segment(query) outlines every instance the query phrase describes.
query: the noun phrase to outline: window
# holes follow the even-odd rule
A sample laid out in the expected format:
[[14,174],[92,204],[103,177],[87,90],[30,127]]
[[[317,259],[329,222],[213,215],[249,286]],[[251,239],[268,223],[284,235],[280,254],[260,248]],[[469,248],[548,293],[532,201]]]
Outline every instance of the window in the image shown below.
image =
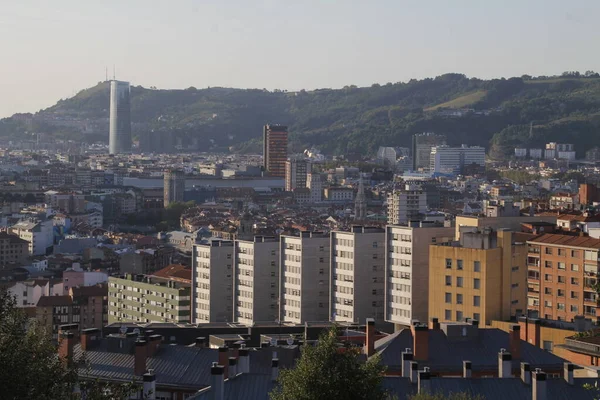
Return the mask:
[[377,290],[375,289],[372,290],[372,295],[377,295]]
[[578,311],[578,306],[576,305],[571,305],[570,307],[570,311],[573,313],[577,313]]
[[557,296],[560,297],[564,297],[565,295],[565,293],[563,289],[558,289],[557,292]]
[[558,256],[565,256],[566,254],[566,250],[564,249],[560,249],[559,247],[558,252]]
[[480,289],[480,279],[474,278],[473,283],[474,290],[475,289]]
[[474,261],[474,272],[480,272],[480,270],[481,266],[480,261]]
[[378,255],[377,254],[373,254],[372,258],[375,259],[379,258],[378,257]]
[[373,266],[372,269],[373,272],[377,272],[378,268],[377,266]]
[[457,268],[458,270],[462,270],[463,268],[463,260],[457,260]]
[[457,287],[463,287],[463,278],[461,277],[457,277],[456,282]]
[[545,302],[544,300],[544,306],[548,308],[551,308],[552,306],[552,301],[550,301],[546,300]]
[[452,284],[452,277],[450,276],[445,276],[445,282],[446,286],[451,286]]
[[553,251],[552,253],[552,248],[546,247],[545,250],[545,254],[552,255]]
[[566,281],[565,276],[558,276],[558,283],[565,283]]
[[447,269],[451,269],[452,267],[452,260],[450,259],[446,259],[446,267]]
[[550,261],[545,261],[545,267],[548,268],[552,268],[552,262]]
[[449,303],[449,305],[452,301],[452,294],[450,293],[445,293],[445,303]]
[[565,310],[565,303],[557,303],[557,309],[563,311]]
[[577,264],[571,264],[571,271],[579,271],[579,265]]
[[572,277],[571,280],[571,284],[574,285],[579,285],[579,279],[574,277]]
[[456,311],[456,321],[460,321],[459,322],[463,320],[463,312],[461,311]]
[[571,250],[571,257],[574,258],[578,258],[579,256],[579,251],[577,250]]
[[447,320],[451,320],[451,310],[445,310],[445,312],[444,319]]
[[573,299],[578,299],[578,292],[572,291],[571,292],[571,296],[569,296]]
[[473,319],[477,321],[480,321],[480,314],[478,313],[474,313],[473,315]]
[[456,294],[456,303],[459,304],[463,304],[463,295],[461,294]]
[[566,268],[566,264],[563,262],[558,262],[558,269],[561,270],[565,270]]
[[473,299],[473,306],[478,307],[480,307],[480,296],[474,296]]
[[545,281],[551,282],[553,281],[552,277],[553,279],[552,275],[548,274],[545,274],[544,277]]
[[377,243],[376,241],[372,243],[372,247],[375,248],[379,247],[378,246],[378,241]]

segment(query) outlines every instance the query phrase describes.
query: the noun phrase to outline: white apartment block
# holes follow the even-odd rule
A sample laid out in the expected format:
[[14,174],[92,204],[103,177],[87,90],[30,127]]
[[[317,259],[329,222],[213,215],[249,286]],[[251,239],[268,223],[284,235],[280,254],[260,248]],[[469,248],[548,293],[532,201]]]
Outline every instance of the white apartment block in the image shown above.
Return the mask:
[[337,322],[351,322],[355,323],[364,322],[366,318],[373,318],[377,321],[384,321],[385,254],[385,229],[357,226],[353,226],[350,232],[332,231],[330,239],[330,263],[331,267],[330,278],[330,320]]
[[198,244],[193,247],[192,264],[192,321],[197,324],[219,322],[233,322],[233,277],[234,245],[233,241],[212,239],[208,244]]
[[12,283],[8,288],[9,294],[15,297],[16,307],[35,307],[42,296],[46,296],[63,295],[62,282],[52,282],[46,279],[34,279],[36,280],[21,281]]
[[52,220],[37,221],[35,220],[22,220],[10,228],[10,232],[19,236],[20,238],[29,242],[29,255],[45,255],[47,248],[52,246],[54,241],[53,230],[53,224]]
[[234,285],[235,300],[234,305],[234,322],[252,326],[255,322],[271,322],[276,320],[278,316],[279,250],[279,240],[273,237],[255,236],[253,240],[235,240]]
[[436,146],[431,148],[430,163],[430,171],[432,172],[448,174],[453,174],[460,173],[464,167],[474,164],[484,167],[485,165],[485,150],[483,147],[475,146],[471,147],[464,145],[460,147],[452,147],[445,145],[441,146]]
[[394,191],[392,195],[388,197],[388,223],[396,225],[405,224],[412,220],[418,219],[419,214],[424,214],[428,211],[427,204],[427,198],[426,193],[416,186],[407,184],[404,190]]
[[318,232],[300,232],[300,236],[280,236],[280,321],[289,323],[302,324],[313,321],[329,321],[329,285],[330,273],[329,269],[330,245],[330,235]]
[[399,226],[387,225],[385,238],[386,253],[385,274],[386,278],[385,291],[385,321],[399,325],[411,326],[411,320],[428,321],[429,271],[429,248],[431,244],[447,242],[454,239],[455,227],[442,227],[431,223],[422,222],[409,226]]

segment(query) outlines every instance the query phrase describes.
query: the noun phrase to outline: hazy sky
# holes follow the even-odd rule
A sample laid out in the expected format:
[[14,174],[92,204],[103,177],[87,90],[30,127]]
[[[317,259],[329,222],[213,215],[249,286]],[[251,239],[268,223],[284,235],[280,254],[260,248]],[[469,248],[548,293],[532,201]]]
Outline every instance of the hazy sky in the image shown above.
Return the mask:
[[118,79],[131,81],[135,85],[175,88],[218,86],[296,90],[403,81],[454,72],[485,78],[508,76],[558,74],[566,70],[600,70],[600,30],[597,23],[600,7],[600,0],[342,0],[65,0],[0,0],[0,117],[17,112],[35,112],[104,79],[106,66],[111,73],[115,64]]

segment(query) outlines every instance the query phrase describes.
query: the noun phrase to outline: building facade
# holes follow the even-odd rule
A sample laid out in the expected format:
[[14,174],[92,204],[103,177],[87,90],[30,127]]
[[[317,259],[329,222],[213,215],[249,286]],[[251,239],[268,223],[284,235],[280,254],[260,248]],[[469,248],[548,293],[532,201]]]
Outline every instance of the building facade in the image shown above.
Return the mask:
[[321,202],[323,197],[323,189],[322,185],[321,176],[319,173],[309,173],[307,176],[307,186],[310,190],[310,198],[312,203]]
[[413,162],[412,169],[415,171],[422,169],[430,169],[430,161],[431,149],[432,147],[446,144],[446,139],[445,135],[440,135],[433,133],[422,133],[413,135],[412,140],[412,154]]
[[280,296],[279,318],[281,322],[300,324],[312,321],[329,321],[329,283],[330,275],[329,266],[330,244],[329,235],[318,232],[300,232],[300,236],[280,236]]
[[431,244],[445,243],[454,239],[454,227],[443,227],[433,224],[421,223],[415,226],[398,226],[390,225],[386,226],[385,252],[386,256],[385,273],[386,280],[385,291],[385,320],[398,325],[410,326],[412,320],[418,320],[424,322],[429,321],[428,309],[429,291],[429,249]]
[[130,101],[130,84],[127,82],[112,80],[110,83],[110,108],[109,131],[109,154],[116,154],[127,153],[131,151],[131,145],[132,141],[131,132]]
[[470,147],[463,144],[461,147],[437,146],[431,148],[430,161],[430,172],[449,174],[456,174],[460,173],[468,166],[474,165],[481,167],[485,167],[485,148],[477,146]]
[[185,182],[185,175],[183,171],[179,170],[169,170],[164,172],[164,208],[168,207],[170,203],[177,202],[184,202]]
[[406,224],[410,221],[419,219],[419,214],[425,214],[427,211],[427,194],[417,186],[407,184],[404,190],[394,191],[392,195],[388,197],[388,223],[394,225]]
[[353,226],[350,232],[333,231],[330,236],[330,319],[335,322],[352,322],[357,323],[371,317],[377,321],[384,321],[385,254],[385,233],[384,229],[359,226]]
[[287,126],[279,125],[265,125],[263,128],[263,162],[264,170],[269,176],[285,178],[287,155],[288,135],[288,130]]
[[192,261],[192,279],[193,319],[195,323],[233,322],[233,282],[234,242],[227,240],[213,240],[208,243],[194,246]]
[[517,241],[515,233],[508,231],[494,231],[489,228],[482,231],[462,232],[460,242],[431,245],[429,252],[429,318],[437,318],[441,321],[460,322],[470,318],[477,320],[486,325],[490,325],[492,320],[505,320],[522,315],[526,312],[526,302],[527,290],[524,283],[526,267],[527,249],[523,240]]
[[26,262],[29,255],[29,242],[21,238],[17,235],[0,232],[0,267],[3,267],[11,265],[18,265]]
[[596,321],[599,314],[598,310],[597,295],[594,287],[597,281],[598,273],[598,256],[600,249],[600,240],[587,237],[572,236],[553,234],[545,234],[527,242],[528,246],[527,264],[528,270],[528,308],[530,315],[548,319],[571,321],[579,314]]
[[311,173],[311,164],[309,161],[302,159],[297,159],[293,158],[286,161],[285,168],[285,191],[292,191],[298,188],[302,189],[307,187],[307,175]]
[[180,269],[176,272],[170,273],[158,273],[154,275],[126,275],[119,277],[109,277],[108,288],[108,308],[109,314],[108,319],[109,323],[126,322],[139,322],[143,323],[154,322],[191,323],[191,271],[182,274]]
[[263,322],[274,321],[278,318],[279,272],[279,240],[273,237],[256,236],[251,240],[235,240],[235,268],[234,273],[235,277],[234,286],[235,293],[234,312],[234,321],[246,325],[251,325],[256,322]]

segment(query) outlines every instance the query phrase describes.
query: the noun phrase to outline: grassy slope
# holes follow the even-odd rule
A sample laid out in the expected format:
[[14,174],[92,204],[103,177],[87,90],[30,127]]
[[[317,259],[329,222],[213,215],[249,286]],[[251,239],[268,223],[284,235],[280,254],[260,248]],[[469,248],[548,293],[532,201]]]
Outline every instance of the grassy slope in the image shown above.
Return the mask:
[[474,104],[483,99],[486,95],[488,91],[482,90],[478,90],[458,97],[446,102],[430,107],[425,109],[425,111],[432,111],[436,110],[440,108],[453,108],[451,109],[462,108]]

